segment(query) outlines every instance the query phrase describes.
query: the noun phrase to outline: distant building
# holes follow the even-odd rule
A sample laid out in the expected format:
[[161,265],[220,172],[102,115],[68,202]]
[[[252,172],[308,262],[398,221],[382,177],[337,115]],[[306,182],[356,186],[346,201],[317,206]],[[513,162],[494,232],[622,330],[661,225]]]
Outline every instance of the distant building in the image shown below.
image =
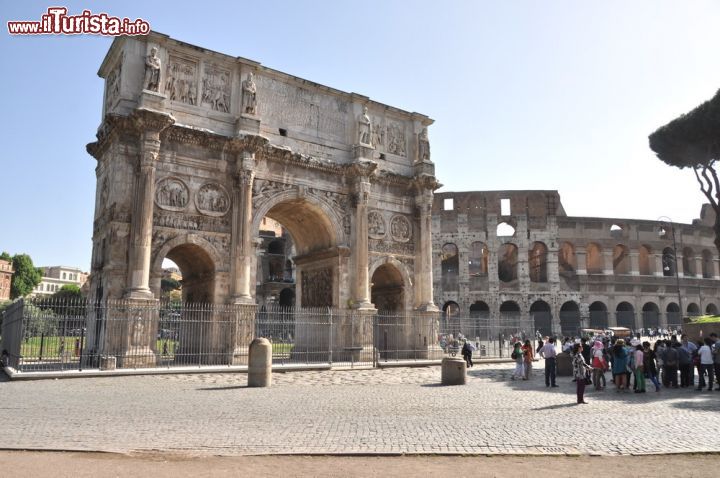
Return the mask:
[[260,238],[258,250],[256,295],[259,306],[275,304],[287,307],[295,306],[295,273],[292,258],[296,253],[293,240],[278,221],[265,217],[260,228]]
[[8,300],[10,299],[10,295],[11,279],[14,272],[10,261],[0,260],[0,301]]
[[77,268],[62,266],[52,266],[48,267],[43,267],[43,276],[41,281],[31,294],[35,296],[51,295],[60,290],[65,285],[72,284],[76,285],[82,289],[88,278],[88,273],[84,272]]

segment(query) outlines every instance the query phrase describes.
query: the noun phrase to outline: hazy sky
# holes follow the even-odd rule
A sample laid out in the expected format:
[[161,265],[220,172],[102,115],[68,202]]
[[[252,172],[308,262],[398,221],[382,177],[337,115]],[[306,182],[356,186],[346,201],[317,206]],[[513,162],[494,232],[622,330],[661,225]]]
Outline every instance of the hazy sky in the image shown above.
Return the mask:
[[430,128],[433,161],[444,190],[558,189],[568,215],[655,219],[663,215],[684,223],[698,217],[703,198],[691,171],[667,167],[647,148],[647,136],[657,128],[709,98],[719,89],[720,2],[708,1],[451,1],[372,0],[356,1],[255,1],[215,2],[3,2],[0,11],[3,31],[0,35],[0,90],[4,95],[0,117],[2,206],[0,250],[29,253],[37,265],[68,265],[89,269],[95,185],[95,160],[84,151],[100,124],[103,83],[96,73],[113,39],[99,36],[8,36],[7,20],[38,20],[48,7],[61,3],[74,15],[84,10],[149,21],[151,28],[180,40],[234,56],[250,58],[272,68],[431,117],[437,122]]

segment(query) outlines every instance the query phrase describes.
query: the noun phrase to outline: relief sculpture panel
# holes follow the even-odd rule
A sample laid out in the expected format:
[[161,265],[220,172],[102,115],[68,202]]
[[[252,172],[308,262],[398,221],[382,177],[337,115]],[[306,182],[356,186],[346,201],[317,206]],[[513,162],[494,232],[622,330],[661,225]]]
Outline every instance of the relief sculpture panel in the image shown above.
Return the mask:
[[306,271],[302,271],[302,307],[328,307],[332,306],[332,289],[333,285],[331,268]]
[[170,100],[175,101],[179,101],[191,105],[197,105],[197,63],[172,56],[171,55],[167,67],[165,89],[165,93]]
[[387,153],[405,157],[406,155],[406,138],[404,125],[394,121],[389,121],[387,128]]
[[225,113],[229,113],[230,108],[231,82],[231,76],[230,72],[211,64],[206,64],[202,82],[202,103],[208,106],[213,110]]
[[397,215],[392,218],[391,223],[391,235],[393,239],[397,242],[408,242],[412,235],[412,228],[410,222],[405,216]]
[[385,221],[380,213],[376,211],[372,211],[368,213],[368,234],[370,238],[377,239],[381,239],[385,237],[386,231]]
[[216,183],[205,183],[198,191],[196,197],[196,206],[199,212],[206,215],[213,216],[223,216],[228,212],[230,205],[229,195],[222,186]]
[[107,77],[106,82],[105,105],[105,113],[109,112],[120,94],[122,70],[122,59],[119,64]]
[[156,193],[155,202],[159,208],[174,211],[180,211],[185,209],[189,200],[189,191],[187,186],[180,180],[176,178],[170,177],[159,181],[156,186]]

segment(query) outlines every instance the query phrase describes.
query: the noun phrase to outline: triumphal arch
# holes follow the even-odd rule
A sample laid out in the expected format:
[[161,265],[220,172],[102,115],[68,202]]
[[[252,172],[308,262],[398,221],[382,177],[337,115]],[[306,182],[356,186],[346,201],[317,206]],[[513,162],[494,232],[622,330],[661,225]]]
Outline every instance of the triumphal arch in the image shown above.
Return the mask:
[[88,151],[97,161],[97,186],[93,240],[91,292],[96,300],[152,301],[159,298],[162,260],[171,258],[183,272],[183,301],[219,304],[255,304],[258,234],[263,217],[275,219],[289,231],[296,246],[296,306],[301,307],[329,307],[353,310],[435,311],[432,289],[431,210],[434,190],[438,188],[426,130],[433,122],[426,116],[405,111],[268,68],[252,60],[224,55],[153,33],[144,37],[116,38],[98,71],[105,82],[102,123]]

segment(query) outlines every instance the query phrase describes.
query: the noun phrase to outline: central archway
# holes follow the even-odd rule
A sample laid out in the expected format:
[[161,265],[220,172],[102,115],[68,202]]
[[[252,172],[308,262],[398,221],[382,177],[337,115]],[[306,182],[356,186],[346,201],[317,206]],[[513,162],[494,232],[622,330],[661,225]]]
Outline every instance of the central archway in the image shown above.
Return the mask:
[[[297,191],[287,190],[262,201],[255,211],[253,223],[255,237],[259,237],[263,218],[269,218],[282,225],[292,239],[296,255],[291,259],[296,268],[295,305],[301,307],[336,307],[344,305],[351,297],[350,287],[340,286],[337,279],[342,276],[340,270],[344,258],[350,254],[347,248],[341,248],[337,245],[347,243],[342,224],[342,220],[330,206],[314,196],[298,197]],[[252,273],[258,273],[255,267]]]

